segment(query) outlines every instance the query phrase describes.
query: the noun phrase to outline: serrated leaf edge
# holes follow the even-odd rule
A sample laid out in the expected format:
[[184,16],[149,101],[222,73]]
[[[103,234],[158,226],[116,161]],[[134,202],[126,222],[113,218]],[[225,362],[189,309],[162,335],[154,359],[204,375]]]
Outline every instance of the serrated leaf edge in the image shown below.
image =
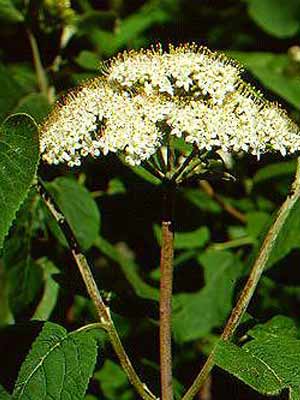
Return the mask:
[[[38,159],[36,165],[33,179],[27,190],[25,192],[23,198],[15,210],[12,217],[6,233],[3,237],[2,245],[0,242],[0,252],[4,246],[5,240],[9,234],[11,228],[16,218],[17,213],[26,199],[30,189],[34,181],[37,172],[40,159],[40,155],[38,155]],[[25,116],[31,120],[34,124],[39,134],[39,131],[38,125],[34,119],[33,117],[26,113],[16,113],[10,115],[3,120],[0,126],[0,130],[4,124],[10,119],[16,116]],[[39,141],[39,135],[38,133],[38,139]]]

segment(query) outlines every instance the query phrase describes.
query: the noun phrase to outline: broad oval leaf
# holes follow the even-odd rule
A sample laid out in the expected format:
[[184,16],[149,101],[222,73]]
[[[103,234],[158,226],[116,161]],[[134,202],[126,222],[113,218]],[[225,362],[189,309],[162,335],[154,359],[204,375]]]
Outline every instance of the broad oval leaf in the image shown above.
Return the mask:
[[218,251],[208,250],[197,258],[204,268],[205,285],[201,290],[195,293],[181,293],[174,296],[174,303],[175,307],[173,315],[173,332],[176,341],[181,343],[197,339],[206,336],[215,327],[221,325],[224,321],[232,306],[232,300],[235,283],[237,279],[241,274],[243,269],[243,265],[238,258],[228,251]]
[[282,316],[276,316],[266,323],[258,325],[250,330],[247,334],[254,339],[248,341],[244,346],[239,347],[232,343],[224,342],[220,342],[217,346],[215,357],[215,361],[218,366],[227,371],[259,392],[268,395],[277,395],[284,389],[289,389],[290,395],[290,400],[299,399],[300,377],[300,342],[294,322],[290,319]]
[[0,227],[0,249],[2,248],[4,239],[8,232],[17,211],[24,200],[31,185],[37,169],[39,158],[39,152],[38,129],[33,119],[24,114],[17,114],[10,117],[4,121],[0,128],[0,208],[1,212]]
[[96,361],[97,351],[97,344],[95,339],[88,331],[76,331],[69,333],[61,326],[50,322],[46,322],[41,332],[33,344],[32,348],[22,365],[18,376],[13,395],[15,400],[40,400],[47,399],[58,400],[62,399],[83,400],[89,380],[92,375]]

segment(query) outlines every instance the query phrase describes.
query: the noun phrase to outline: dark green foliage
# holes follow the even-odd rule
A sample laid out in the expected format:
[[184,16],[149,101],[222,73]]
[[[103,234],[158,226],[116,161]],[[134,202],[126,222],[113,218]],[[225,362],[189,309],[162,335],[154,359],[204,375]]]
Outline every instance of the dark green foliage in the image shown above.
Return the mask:
[[12,398],[6,390],[0,385],[0,399],[3,400],[10,400]]
[[235,51],[229,53],[231,56],[239,61],[248,68],[253,74],[264,86],[290,103],[296,108],[299,109],[300,105],[300,97],[298,89],[299,81],[299,76],[297,70],[297,68],[289,58],[287,54],[279,54],[259,52],[233,52]]
[[[47,188],[50,192],[57,203],[62,210],[68,221],[76,237],[83,249],[89,249],[99,234],[100,224],[100,214],[96,204],[89,192],[81,185],[74,180],[68,178],[60,177],[47,184]],[[53,220],[50,226],[53,230],[53,231],[60,241],[61,243],[66,244],[65,240],[60,230]]]
[[56,304],[59,290],[59,285],[54,279],[54,275],[59,272],[58,268],[49,260],[45,258],[38,260],[38,264],[41,266],[42,270],[44,286],[42,296],[34,312],[33,319],[38,320],[48,320]]
[[[38,127],[52,106],[48,103],[67,92],[69,88],[104,71],[107,58],[122,50],[162,43],[196,42],[225,52],[245,65],[244,78],[260,88],[269,99],[281,102],[296,122],[300,122],[300,49],[296,46],[300,28],[300,4],[298,0],[259,0],[206,2],[182,0],[110,0],[38,1],[0,0],[1,43],[0,86],[0,288],[0,343],[6,343],[5,330],[10,323],[20,333],[24,324],[44,324],[26,357],[11,351],[18,343],[9,342],[10,360],[0,356],[0,399],[9,400],[15,383],[14,399],[136,400],[137,396],[107,343],[107,335],[99,329],[76,328],[95,322],[97,317],[61,231],[33,187],[38,164]],[[296,169],[296,159],[271,155],[257,159],[238,155],[226,160],[226,169],[237,181],[213,181],[207,191],[197,179],[178,189],[176,203],[173,320],[174,389],[177,399],[184,393],[203,360],[213,347],[240,292],[269,226],[287,195]],[[158,179],[139,167],[129,168],[114,156],[85,161],[80,169],[39,165],[39,175],[63,212],[90,264],[104,300],[109,306],[125,347],[142,378],[159,395],[158,339],[159,263],[161,193]],[[267,399],[269,395],[284,396],[289,392],[291,400],[299,399],[300,353],[299,336],[300,278],[299,267],[300,245],[300,206],[298,201],[291,210],[269,256],[266,270],[232,343],[219,342],[215,360],[224,373],[217,370],[212,373],[211,400],[224,399],[224,393],[234,400]],[[36,70],[28,34],[29,29],[35,37],[43,70],[48,82],[47,93],[42,90],[40,71]],[[175,149],[189,155],[192,146],[179,139],[175,141]],[[103,344],[97,359],[97,342]],[[8,380],[6,371],[8,366],[11,375]],[[29,115],[11,116],[15,112]]]
[[110,400],[114,400],[117,398],[121,400],[130,400],[134,399],[134,394],[129,384],[126,376],[120,366],[113,362],[109,360],[107,360],[99,371],[95,373],[94,378],[98,381],[102,391],[106,399]]
[[300,3],[296,0],[290,0],[288,3],[283,0],[266,0],[262,1],[258,0],[247,0],[249,13],[256,23],[268,33],[280,38],[284,38],[294,36],[299,30],[300,26],[299,22],[300,10]]
[[13,23],[23,22],[24,18],[22,14],[15,5],[13,0],[0,0],[0,19],[3,21]]
[[198,261],[204,267],[204,275],[205,285],[199,292],[190,294],[186,293],[179,294],[174,296],[174,301],[175,307],[173,321],[173,328],[176,341],[180,342],[184,342],[197,339],[205,336],[215,327],[223,323],[232,306],[232,296],[236,279],[241,275],[242,269],[242,265],[238,259],[231,252],[215,251],[207,251],[198,257]]

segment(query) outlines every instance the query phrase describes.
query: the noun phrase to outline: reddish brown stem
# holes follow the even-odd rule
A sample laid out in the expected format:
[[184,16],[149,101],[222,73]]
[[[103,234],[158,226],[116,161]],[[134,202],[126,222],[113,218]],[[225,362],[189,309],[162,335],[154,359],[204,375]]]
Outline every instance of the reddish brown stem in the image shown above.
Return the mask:
[[239,221],[244,224],[247,222],[246,217],[245,215],[231,205],[224,201],[220,195],[215,192],[213,188],[208,181],[203,180],[199,180],[199,185],[204,192],[213,199],[228,213]]
[[161,400],[173,400],[172,377],[172,356],[171,323],[172,296],[173,276],[174,237],[173,214],[175,187],[172,185],[167,185],[164,195],[164,209],[161,226],[162,226],[162,242],[161,247],[160,270],[161,275],[160,280],[160,365],[161,387]]

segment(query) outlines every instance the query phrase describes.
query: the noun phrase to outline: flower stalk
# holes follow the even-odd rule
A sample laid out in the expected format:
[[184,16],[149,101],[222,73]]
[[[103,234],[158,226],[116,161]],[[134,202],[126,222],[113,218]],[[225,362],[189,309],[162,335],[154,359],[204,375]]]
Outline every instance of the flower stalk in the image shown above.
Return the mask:
[[159,334],[160,348],[160,365],[161,387],[161,400],[173,400],[172,375],[172,345],[171,328],[172,306],[173,269],[174,247],[174,223],[173,218],[174,208],[175,186],[172,182],[166,182],[164,186],[163,207],[163,212],[161,225],[162,231],[161,256],[160,261],[160,304],[159,308],[160,314],[160,330]]

